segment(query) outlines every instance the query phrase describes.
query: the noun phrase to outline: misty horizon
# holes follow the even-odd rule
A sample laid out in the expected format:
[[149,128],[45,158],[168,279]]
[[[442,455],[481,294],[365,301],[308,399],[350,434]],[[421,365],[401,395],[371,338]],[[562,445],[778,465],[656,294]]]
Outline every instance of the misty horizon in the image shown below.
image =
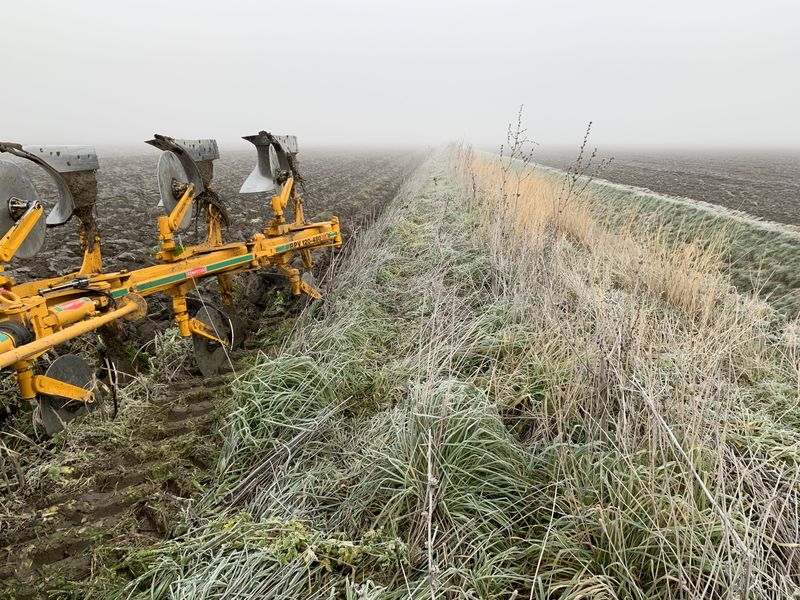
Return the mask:
[[588,121],[594,122],[591,144],[603,148],[800,149],[800,121],[797,116],[800,8],[789,1],[705,3],[683,1],[655,5],[619,0],[607,3],[453,2],[299,2],[289,5],[246,1],[220,5],[212,1],[120,4],[86,0],[74,2],[14,3],[5,8],[6,29],[0,43],[6,57],[0,138],[25,143],[67,143],[135,147],[155,131],[178,137],[216,137],[224,148],[248,148],[239,137],[264,129],[297,135],[302,147],[421,147],[462,140],[481,146],[499,146],[522,104],[530,137],[547,147],[579,146]]
[[[725,146],[709,147],[695,146],[647,146],[621,145],[599,146],[590,138],[586,146],[591,150],[596,148],[600,157],[628,158],[638,155],[657,157],[657,156],[688,155],[697,157],[708,156],[741,156],[758,157],[781,156],[797,159],[800,154],[800,146],[771,147],[759,146],[743,146],[739,147]],[[311,152],[335,152],[340,151],[373,152],[378,153],[389,150],[429,150],[448,143],[466,143],[481,151],[499,153],[501,146],[506,144],[505,140],[492,144],[473,144],[465,140],[454,140],[437,144],[397,144],[362,143],[340,144],[305,143],[301,138],[298,142],[301,161],[304,153]],[[103,156],[148,155],[158,158],[158,152],[142,140],[140,143],[106,143],[94,144],[101,161]],[[578,139],[574,144],[561,143],[550,146],[538,143],[533,151],[534,163],[538,158],[567,157],[576,157],[582,140]],[[255,154],[254,146],[243,140],[241,144],[235,140],[215,138],[223,158],[228,154]],[[195,132],[198,137],[213,138],[208,132]],[[180,139],[181,135],[168,132],[164,134]],[[54,143],[40,140],[29,142],[24,143]]]

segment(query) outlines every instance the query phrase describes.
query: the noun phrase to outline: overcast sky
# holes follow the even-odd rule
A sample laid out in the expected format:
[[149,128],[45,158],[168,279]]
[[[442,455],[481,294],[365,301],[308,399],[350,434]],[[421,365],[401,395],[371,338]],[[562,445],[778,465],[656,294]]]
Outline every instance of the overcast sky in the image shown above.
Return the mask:
[[179,137],[215,137],[228,146],[240,136],[263,129],[299,135],[301,144],[430,144],[463,138],[482,145],[500,142],[519,105],[524,103],[530,133],[544,145],[577,144],[588,120],[595,121],[594,143],[601,146],[692,147],[800,147],[800,2],[793,0],[613,0],[444,2],[426,1],[220,1],[4,0],[0,28],[2,59],[0,98],[0,139],[32,143],[138,144],[156,131]]

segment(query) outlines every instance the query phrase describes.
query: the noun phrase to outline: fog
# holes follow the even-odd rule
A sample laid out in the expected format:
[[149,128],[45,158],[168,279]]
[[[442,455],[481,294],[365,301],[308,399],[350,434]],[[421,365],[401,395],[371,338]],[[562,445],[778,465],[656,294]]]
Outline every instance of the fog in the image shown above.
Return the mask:
[[137,145],[156,131],[179,137],[217,137],[225,147],[245,147],[237,138],[263,129],[298,135],[302,145],[427,145],[463,139],[482,145],[498,144],[522,103],[531,136],[544,145],[578,144],[588,121],[594,121],[593,144],[610,147],[687,148],[797,148],[800,144],[800,4],[793,1],[653,1],[633,0],[542,2],[303,1],[266,2],[244,1],[5,1],[1,15],[2,85],[0,92],[0,139],[30,143],[91,143],[99,145]]

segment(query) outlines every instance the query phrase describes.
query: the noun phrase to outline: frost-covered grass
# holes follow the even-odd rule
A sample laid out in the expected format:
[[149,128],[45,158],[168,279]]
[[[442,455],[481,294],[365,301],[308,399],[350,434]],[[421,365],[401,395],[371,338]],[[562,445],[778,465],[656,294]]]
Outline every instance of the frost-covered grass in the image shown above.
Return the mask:
[[672,598],[785,597],[797,589],[800,428],[797,326],[757,300],[732,293],[717,256],[697,243],[679,246],[606,229],[581,201],[558,203],[558,190],[539,179],[516,180],[499,164],[462,149],[431,158],[336,271],[325,301],[308,310],[278,357],[264,357],[235,383],[236,409],[227,423],[216,488],[186,514],[184,532],[161,546],[130,555],[125,564],[137,577],[120,596],[166,598]]

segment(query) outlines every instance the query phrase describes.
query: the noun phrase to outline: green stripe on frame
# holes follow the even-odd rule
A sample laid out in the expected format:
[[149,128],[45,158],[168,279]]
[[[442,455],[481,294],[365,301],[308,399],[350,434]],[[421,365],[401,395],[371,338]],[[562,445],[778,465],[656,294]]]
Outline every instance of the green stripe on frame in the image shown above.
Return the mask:
[[186,279],[186,273],[179,273],[159,279],[135,285],[135,291],[143,291],[164,285]]
[[[187,272],[178,273],[152,281],[142,283],[135,286],[136,291],[144,291],[172,283],[182,281],[187,279]],[[253,260],[253,254],[247,254],[242,256],[211,264],[206,267],[206,273],[223,269],[232,266],[249,262]]]
[[249,262],[253,260],[253,254],[248,254],[240,257],[237,257],[209,265],[207,268],[208,271],[218,270],[230,266],[237,265],[242,263]]

